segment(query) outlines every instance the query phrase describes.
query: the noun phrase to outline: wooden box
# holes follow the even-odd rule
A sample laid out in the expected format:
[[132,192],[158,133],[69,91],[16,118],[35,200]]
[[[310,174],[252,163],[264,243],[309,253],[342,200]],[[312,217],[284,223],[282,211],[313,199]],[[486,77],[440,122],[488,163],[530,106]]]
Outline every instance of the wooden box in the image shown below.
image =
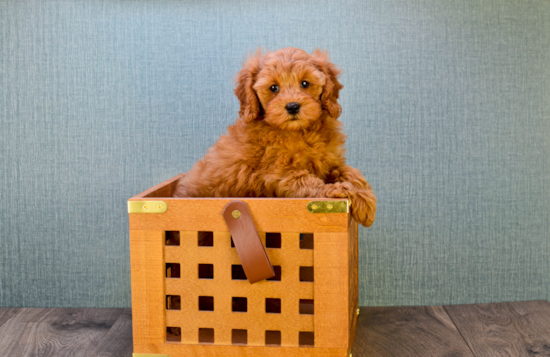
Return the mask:
[[[358,310],[357,287],[357,225],[349,213],[348,200],[320,199],[238,198],[247,204],[268,256],[277,274],[274,278],[251,284],[243,277],[239,259],[222,213],[224,207],[232,198],[171,198],[179,175],[130,199],[128,203],[129,213],[134,356],[269,356],[299,356],[348,357],[352,347]],[[324,209],[343,204],[344,213],[318,213]]]

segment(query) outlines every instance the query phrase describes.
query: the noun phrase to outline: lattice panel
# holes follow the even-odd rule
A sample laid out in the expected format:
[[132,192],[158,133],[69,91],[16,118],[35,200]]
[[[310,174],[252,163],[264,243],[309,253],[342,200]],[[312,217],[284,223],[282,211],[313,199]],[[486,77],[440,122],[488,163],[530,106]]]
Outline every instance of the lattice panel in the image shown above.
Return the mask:
[[166,243],[164,251],[167,341],[178,342],[185,344],[197,344],[308,347],[314,347],[314,316],[315,310],[313,272],[314,241],[313,234],[287,233],[268,233],[266,246],[266,233],[259,233],[277,275],[271,280],[250,284],[242,274],[239,257],[232,244],[230,232],[202,232],[183,231],[179,232],[166,232]]

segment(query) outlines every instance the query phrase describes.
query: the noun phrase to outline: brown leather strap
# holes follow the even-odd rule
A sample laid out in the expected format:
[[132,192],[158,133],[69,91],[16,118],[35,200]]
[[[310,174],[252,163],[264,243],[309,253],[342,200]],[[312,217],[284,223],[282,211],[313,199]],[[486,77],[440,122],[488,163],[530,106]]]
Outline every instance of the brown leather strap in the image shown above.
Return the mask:
[[223,215],[231,233],[233,241],[242,264],[243,269],[250,283],[254,283],[275,276],[275,273],[266,252],[253,221],[251,215],[245,202],[239,201],[231,201],[225,207],[223,211]]

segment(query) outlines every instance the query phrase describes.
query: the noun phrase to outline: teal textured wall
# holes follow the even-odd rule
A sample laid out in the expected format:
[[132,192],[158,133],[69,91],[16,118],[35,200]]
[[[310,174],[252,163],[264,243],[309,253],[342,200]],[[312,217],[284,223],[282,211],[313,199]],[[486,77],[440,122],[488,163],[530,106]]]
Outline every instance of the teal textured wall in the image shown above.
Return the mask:
[[373,228],[360,230],[360,305],[448,304],[550,298],[550,1],[469,0],[452,2],[446,0],[330,1],[320,0],[263,2],[249,1],[31,0],[0,2],[0,306],[130,306],[129,253],[126,199],[191,167],[236,117],[239,105],[232,92],[232,80],[246,54],[261,46],[270,50],[293,45],[310,51],[317,47],[329,50],[335,63],[343,69],[342,117],[348,137],[348,162],[362,170],[379,197],[379,211]]

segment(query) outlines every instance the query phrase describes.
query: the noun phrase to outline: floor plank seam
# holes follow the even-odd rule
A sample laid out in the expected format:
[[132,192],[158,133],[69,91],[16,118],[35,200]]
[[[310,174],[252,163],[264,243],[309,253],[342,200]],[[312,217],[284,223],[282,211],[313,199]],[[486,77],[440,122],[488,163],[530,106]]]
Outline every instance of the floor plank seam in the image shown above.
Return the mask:
[[474,357],[478,357],[476,353],[474,352],[472,348],[468,342],[465,338],[452,316],[449,312],[446,305],[443,305],[443,307],[460,335],[463,340],[468,347]]

